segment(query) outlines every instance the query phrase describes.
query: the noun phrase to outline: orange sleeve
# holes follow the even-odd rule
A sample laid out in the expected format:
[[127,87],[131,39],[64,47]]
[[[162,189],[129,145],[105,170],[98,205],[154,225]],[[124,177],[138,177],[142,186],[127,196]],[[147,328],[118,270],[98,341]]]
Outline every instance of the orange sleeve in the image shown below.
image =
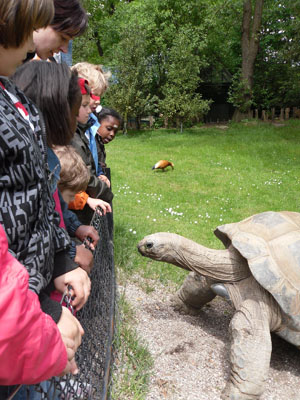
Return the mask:
[[82,210],[86,204],[87,200],[89,196],[87,193],[82,191],[76,194],[75,197],[74,201],[73,201],[68,204],[68,208],[72,210]]

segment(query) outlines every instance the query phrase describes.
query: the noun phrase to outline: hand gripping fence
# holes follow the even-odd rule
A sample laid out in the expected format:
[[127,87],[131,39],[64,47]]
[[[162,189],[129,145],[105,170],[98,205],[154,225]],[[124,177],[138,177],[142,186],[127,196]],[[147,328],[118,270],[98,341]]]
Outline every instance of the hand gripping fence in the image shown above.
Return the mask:
[[[21,386],[15,396],[7,397],[0,397],[0,399],[37,400],[43,399],[52,400],[106,400],[110,398],[109,391],[110,369],[112,362],[112,345],[114,326],[115,292],[115,283],[113,249],[113,243],[111,237],[111,217],[103,216],[96,210],[91,223],[98,232],[100,239],[94,252],[94,265],[90,276],[92,284],[90,297],[84,307],[76,315],[82,325],[85,332],[81,344],[76,353],[76,361],[80,372],[75,376],[70,374],[60,378],[55,377],[34,386]],[[71,312],[74,312],[71,303],[70,287],[68,287],[62,299]]]

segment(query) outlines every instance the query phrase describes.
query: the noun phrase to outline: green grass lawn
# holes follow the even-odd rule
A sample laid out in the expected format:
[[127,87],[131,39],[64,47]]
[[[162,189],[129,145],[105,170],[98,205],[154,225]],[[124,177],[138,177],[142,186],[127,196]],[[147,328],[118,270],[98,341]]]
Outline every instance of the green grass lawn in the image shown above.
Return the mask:
[[[246,124],[230,124],[228,129],[224,130],[214,127],[202,127],[184,130],[182,134],[175,130],[163,130],[131,132],[126,136],[120,135],[106,147],[108,164],[111,168],[114,197],[115,251],[115,262],[121,283],[126,286],[126,280],[136,276],[141,276],[152,283],[144,285],[144,291],[153,290],[153,281],[159,280],[165,285],[171,280],[178,288],[187,272],[168,264],[156,262],[140,256],[136,248],[138,242],[146,235],[161,231],[177,233],[209,247],[222,248],[223,246],[213,234],[214,229],[219,225],[241,220],[253,214],[269,210],[283,210],[298,211],[300,182],[299,173],[300,145],[300,121],[292,120],[283,127],[278,127],[253,121]],[[174,163],[175,169],[165,172],[152,170],[151,168],[159,159],[166,159]],[[115,398],[144,399],[143,394],[132,388],[133,396],[126,395],[131,392],[128,387]],[[130,353],[139,353],[133,348]],[[130,385],[128,378],[126,384]]]
[[[150,278],[180,282],[185,273],[177,268],[142,258],[136,250],[136,245],[144,236],[155,232],[164,231],[174,232],[211,247],[222,248],[222,244],[214,236],[213,231],[219,225],[240,220],[253,214],[268,210],[288,210],[297,211],[299,207],[299,191],[300,121],[292,120],[284,127],[277,127],[267,124],[231,124],[227,130],[222,130],[215,127],[206,127],[185,130],[182,134],[174,130],[164,130],[131,132],[126,136],[119,134],[115,141],[107,146],[107,163],[111,167],[113,190],[115,194],[114,203],[115,238],[115,264],[131,274],[136,272]],[[150,168],[160,159],[166,159],[173,162],[175,166],[174,171],[154,171]]]

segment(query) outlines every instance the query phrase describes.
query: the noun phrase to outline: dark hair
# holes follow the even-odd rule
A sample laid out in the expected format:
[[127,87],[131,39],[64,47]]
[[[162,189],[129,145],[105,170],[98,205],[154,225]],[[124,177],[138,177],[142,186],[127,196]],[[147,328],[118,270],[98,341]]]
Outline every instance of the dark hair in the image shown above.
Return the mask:
[[100,112],[95,114],[97,117],[99,122],[101,123],[101,121],[111,116],[115,118],[121,123],[122,119],[120,115],[116,110],[109,108],[102,108]]
[[71,120],[70,109],[76,101],[81,95],[76,73],[72,72],[66,64],[60,64],[44,61],[31,61],[18,68],[12,79],[16,84],[38,107],[41,111],[45,120],[48,146],[59,145],[68,145],[75,134],[71,129]]
[[76,37],[82,35],[87,27],[88,17],[79,0],[54,0],[55,13],[52,21],[50,25],[55,30],[66,34],[72,37]]
[[24,43],[32,33],[34,29],[44,28],[52,21],[54,9],[52,0],[0,0],[0,44],[5,48],[11,47],[16,48]]

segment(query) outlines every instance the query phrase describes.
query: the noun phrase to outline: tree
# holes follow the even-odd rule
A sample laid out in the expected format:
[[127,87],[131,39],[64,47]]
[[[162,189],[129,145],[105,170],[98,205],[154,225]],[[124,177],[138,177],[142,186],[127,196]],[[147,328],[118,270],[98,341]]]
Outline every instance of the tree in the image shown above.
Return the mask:
[[142,1],[136,0],[130,4],[118,7],[111,20],[111,34],[118,39],[110,52],[110,63],[115,79],[108,94],[110,102],[123,108],[125,115],[139,117],[157,109],[158,113],[162,113],[174,121],[177,117],[182,122],[196,116],[200,119],[208,109],[209,102],[202,99],[200,95],[196,93],[200,80],[200,71],[206,63],[203,51],[206,45],[206,37],[203,30],[204,14],[199,5],[199,1],[193,0],[187,4],[176,0],[148,0]]
[[236,107],[233,119],[238,121],[249,116],[251,106],[253,99],[253,87],[254,67],[256,58],[258,51],[262,17],[264,0],[244,0],[243,5],[242,32],[241,42],[242,58],[242,63],[239,75],[234,81],[229,99]]
[[264,109],[269,109],[273,107],[279,108],[297,106],[300,104],[300,92],[299,88],[300,76],[300,58],[299,54],[300,26],[300,4],[290,0],[272,0],[272,2],[267,1],[263,17],[259,52],[256,61],[253,92],[254,94],[254,103],[256,107]]
[[106,95],[106,102],[123,114],[124,122],[124,133],[126,133],[127,122],[128,116],[135,116],[139,119],[145,112],[153,100],[150,90],[151,76],[151,65],[147,56],[145,44],[147,42],[144,31],[137,25],[129,30],[125,29],[122,35],[122,40],[114,48],[114,64],[111,68],[113,75],[113,81]]
[[187,25],[183,25],[179,30],[169,51],[168,62],[166,68],[166,82],[162,89],[163,98],[159,101],[160,110],[164,116],[171,120],[175,121],[180,124],[181,130],[185,121],[191,121],[196,119],[201,120],[203,116],[208,112],[210,101],[202,99],[201,94],[196,92],[200,82],[200,72],[201,66],[205,65],[205,61],[200,58],[201,47],[205,47],[205,41],[199,41],[200,36],[197,28]]

